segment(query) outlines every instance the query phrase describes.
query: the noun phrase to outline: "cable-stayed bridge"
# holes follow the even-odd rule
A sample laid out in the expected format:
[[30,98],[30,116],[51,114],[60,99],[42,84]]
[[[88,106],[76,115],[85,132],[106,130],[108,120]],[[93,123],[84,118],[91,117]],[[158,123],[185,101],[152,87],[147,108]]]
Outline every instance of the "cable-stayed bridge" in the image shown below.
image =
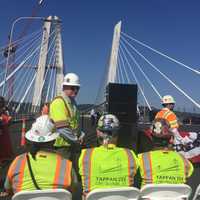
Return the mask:
[[9,45],[5,49],[3,54],[2,54],[0,78],[0,89],[1,95],[7,99],[8,105],[12,108],[15,113],[25,112],[27,113],[38,112],[42,103],[48,102],[61,92],[61,86],[63,78],[63,57],[61,37],[61,22],[59,18],[50,16],[44,20],[43,26],[38,30],[34,31],[30,34],[15,41],[10,41]]
[[[138,103],[148,107],[149,110],[151,110],[156,102],[158,106],[161,99],[163,95],[169,94],[177,96],[180,96],[181,101],[177,103],[177,108],[181,111],[180,107],[184,107],[184,104],[191,105],[193,111],[199,111],[200,107],[200,96],[195,94],[199,93],[197,87],[195,87],[199,82],[200,74],[200,70],[196,67],[189,66],[178,60],[156,49],[124,32],[121,31],[121,21],[115,27],[114,31],[112,49],[108,67],[106,71],[105,76],[100,87],[98,96],[96,100],[97,104],[105,99],[105,89],[106,85],[110,82],[131,84],[133,83],[138,85],[139,92],[138,95]],[[164,63],[163,64],[158,65],[155,61],[156,61],[155,57]],[[188,75],[192,75],[192,79],[188,80],[187,81]],[[180,72],[177,73],[177,67]],[[185,88],[185,82],[188,85]],[[193,81],[193,86],[191,87],[192,83]],[[164,68],[162,65],[164,64]]]
[[[61,20],[57,17],[49,17],[44,19],[43,26],[29,34],[16,40],[10,40],[9,45],[6,45],[0,49],[3,49],[0,61],[0,95],[4,96],[8,103],[8,105],[17,115],[24,114],[39,113],[43,103],[51,101],[56,95],[60,94],[62,89],[63,71],[64,66],[61,33]],[[165,89],[161,83],[161,78],[186,99],[199,111],[200,106],[199,101],[200,97],[194,98],[193,94],[198,87],[191,90],[184,89],[178,84],[176,79],[171,78],[172,72],[172,68],[164,69],[153,62],[153,56],[149,59],[146,55],[147,51],[153,52],[154,56],[159,56],[162,61],[165,59],[172,64],[179,66],[181,70],[186,70],[186,75],[190,73],[194,74],[194,80],[189,81],[196,81],[196,85],[198,86],[200,72],[197,68],[189,66],[170,56],[153,48],[145,43],[140,41],[128,34],[121,31],[121,21],[115,26],[109,62],[104,74],[97,96],[95,103],[97,107],[100,105],[104,108],[106,87],[108,83],[134,84],[138,84],[138,103],[147,107],[150,111],[154,105],[154,97],[159,102],[162,96],[166,94],[173,94],[170,89]],[[19,125],[13,123],[12,141],[16,155],[20,148],[20,138],[21,138]],[[137,137],[142,135],[131,129],[133,127],[128,127],[126,135],[134,133],[136,146],[143,148],[142,143]],[[92,143],[96,142],[96,135],[92,133],[95,130],[89,130],[86,135],[87,143]],[[88,127],[81,127],[85,130]],[[180,75],[176,74],[177,79]],[[26,125],[30,126],[30,123]]]
[[[10,40],[9,45],[2,47],[3,51],[0,63],[0,94],[6,98],[9,107],[16,113],[36,113],[40,111],[40,107],[44,102],[49,102],[57,95],[61,93],[61,85],[63,78],[63,70],[64,66],[61,33],[61,22],[59,18],[51,16],[43,20],[43,26],[29,34],[16,40]],[[162,96],[166,94],[173,94],[172,88],[180,95],[194,106],[195,110],[199,110],[200,106],[199,102],[200,96],[193,98],[193,92],[196,93],[196,87],[191,90],[187,90],[177,83],[171,76],[173,73],[173,68],[163,68],[154,63],[153,58],[157,55],[163,63],[165,58],[170,65],[177,65],[182,71],[186,71],[186,75],[190,73],[194,74],[194,79],[198,85],[200,72],[197,68],[189,66],[178,60],[156,49],[124,32],[121,31],[121,21],[115,27],[113,37],[112,47],[109,62],[104,74],[103,80],[99,88],[95,104],[97,105],[105,103],[105,88],[108,83],[137,84],[139,89],[138,96],[138,103],[147,107],[151,111],[155,101],[159,102]],[[149,58],[146,55],[147,50],[153,55]],[[165,80],[166,84],[161,84],[161,80]],[[175,75],[178,79],[179,74]],[[167,85],[168,89],[163,88]]]

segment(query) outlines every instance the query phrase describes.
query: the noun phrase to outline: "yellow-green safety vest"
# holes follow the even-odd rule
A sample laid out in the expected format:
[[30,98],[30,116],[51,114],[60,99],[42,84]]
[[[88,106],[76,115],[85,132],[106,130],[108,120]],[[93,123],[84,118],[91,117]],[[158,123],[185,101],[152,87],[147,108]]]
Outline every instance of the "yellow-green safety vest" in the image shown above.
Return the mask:
[[[57,128],[64,127],[62,128],[67,127],[71,129],[76,130],[77,134],[79,131],[79,127],[80,115],[75,102],[72,102],[69,97],[62,95],[64,96],[58,96],[51,102],[49,111],[49,115],[50,117],[54,122]],[[70,144],[61,137],[58,137],[55,142],[54,146],[60,147],[65,146],[69,146]]]
[[[36,155],[35,161],[30,154],[29,157],[32,170],[36,181],[38,185],[41,189],[49,189],[62,188],[67,189],[71,186],[72,178],[72,165],[71,161],[64,159],[59,155],[55,153],[45,152],[40,151]],[[10,191],[11,189],[15,193],[24,190],[36,190],[36,189],[32,180],[28,166],[27,162],[26,153],[16,157],[14,161],[10,165],[4,186],[6,190]]]
[[107,148],[103,146],[87,149],[82,150],[81,155],[79,159],[79,172],[81,176],[84,195],[94,189],[101,188],[124,187],[129,186],[133,186],[134,179],[134,175],[135,175],[138,168],[138,160],[134,152],[131,150],[114,146]]
[[155,150],[157,151],[152,151],[140,154],[138,156],[140,164],[140,172],[142,179],[142,185],[149,184],[159,184],[163,183],[170,184],[179,184],[184,183],[186,182],[186,178],[190,177],[193,171],[193,166],[191,162],[183,157],[182,155],[178,153],[173,151],[163,150]]

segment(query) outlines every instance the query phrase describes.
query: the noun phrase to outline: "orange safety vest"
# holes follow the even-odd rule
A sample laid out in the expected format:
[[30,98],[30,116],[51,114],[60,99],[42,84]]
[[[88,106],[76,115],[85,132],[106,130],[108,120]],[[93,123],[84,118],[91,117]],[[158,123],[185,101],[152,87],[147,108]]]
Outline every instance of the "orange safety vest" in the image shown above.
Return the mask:
[[[29,156],[32,170],[37,183],[41,189],[51,189],[62,188],[67,189],[71,186],[72,178],[72,165],[71,161],[64,159],[59,155],[54,153],[47,152],[43,152],[39,151],[36,156],[36,159],[34,160],[31,155]],[[31,177],[28,166],[27,162],[26,153],[16,157],[14,161],[10,165],[4,186],[6,190],[11,191],[15,193],[24,190],[36,190]]]
[[170,128],[179,128],[179,126],[176,115],[171,110],[167,108],[164,108],[158,112],[155,117],[155,119],[158,119],[159,118],[167,120],[170,126]]

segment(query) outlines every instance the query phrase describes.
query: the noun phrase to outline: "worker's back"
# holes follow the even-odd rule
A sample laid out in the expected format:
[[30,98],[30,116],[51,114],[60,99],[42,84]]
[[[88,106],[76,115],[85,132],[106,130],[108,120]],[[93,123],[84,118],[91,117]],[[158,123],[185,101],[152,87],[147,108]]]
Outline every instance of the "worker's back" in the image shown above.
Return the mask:
[[190,177],[193,171],[193,167],[191,163],[181,155],[179,153],[169,150],[157,150],[148,152],[140,154],[139,155],[140,169],[142,180],[142,185],[153,183],[156,184],[166,183],[173,184],[179,184],[184,183],[186,182],[186,178]]
[[90,149],[83,149],[79,161],[79,171],[81,176],[83,188],[83,192],[86,194],[94,189],[101,188],[123,187],[128,186],[133,186],[134,176],[136,173],[138,166],[138,161],[136,156],[132,150],[117,147],[111,144],[106,147],[102,146]]
[[71,178],[72,166],[71,161],[64,159],[59,155],[55,153],[41,151],[37,153],[35,160],[31,155],[26,153],[18,156],[15,159],[12,163],[9,169],[5,184],[5,190],[11,190],[15,193],[24,190],[33,190],[37,189],[31,176],[30,170],[28,164],[27,156],[28,154],[33,175],[40,189],[46,189],[63,188],[68,189],[71,185],[72,176]]

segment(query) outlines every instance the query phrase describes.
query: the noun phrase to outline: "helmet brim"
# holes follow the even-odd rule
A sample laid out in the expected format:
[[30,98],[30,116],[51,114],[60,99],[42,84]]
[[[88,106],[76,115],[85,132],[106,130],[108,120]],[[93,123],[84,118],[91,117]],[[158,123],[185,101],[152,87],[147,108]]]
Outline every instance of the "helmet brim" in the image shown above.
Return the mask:
[[71,84],[67,82],[63,82],[62,85],[63,86],[75,86],[80,87],[82,85],[78,84]]
[[26,131],[25,137],[26,139],[32,142],[36,142],[41,143],[49,142],[55,140],[59,135],[59,133],[50,133],[45,136],[38,135],[34,132],[36,131],[30,130],[27,132]]

